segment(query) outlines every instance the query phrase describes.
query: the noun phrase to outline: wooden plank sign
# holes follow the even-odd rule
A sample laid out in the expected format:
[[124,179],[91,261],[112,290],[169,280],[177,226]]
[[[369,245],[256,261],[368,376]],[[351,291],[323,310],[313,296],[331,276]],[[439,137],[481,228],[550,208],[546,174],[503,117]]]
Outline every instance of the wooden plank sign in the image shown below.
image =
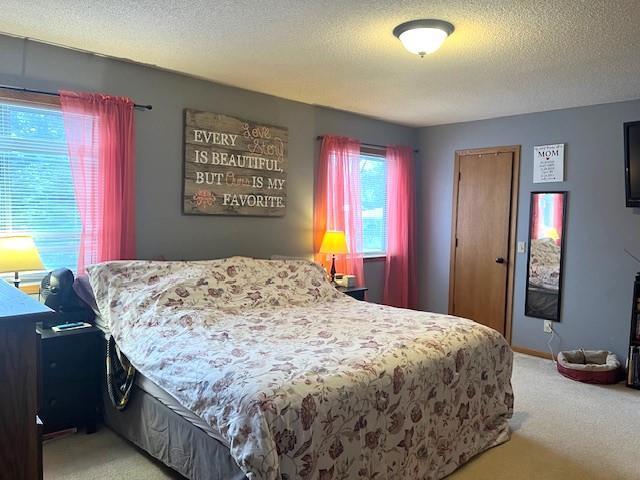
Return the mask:
[[288,129],[249,121],[221,114],[185,109],[183,189],[183,213],[203,215],[284,216],[286,208],[286,193],[288,141]]

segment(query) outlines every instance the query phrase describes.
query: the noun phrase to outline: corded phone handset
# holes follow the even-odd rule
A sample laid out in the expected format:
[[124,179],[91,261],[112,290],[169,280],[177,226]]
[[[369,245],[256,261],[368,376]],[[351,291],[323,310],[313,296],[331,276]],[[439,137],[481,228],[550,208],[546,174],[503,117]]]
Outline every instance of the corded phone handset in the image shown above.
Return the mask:
[[93,317],[93,313],[90,307],[80,299],[74,290],[73,285],[75,280],[73,272],[66,268],[60,268],[47,273],[41,282],[40,296],[44,300],[44,304],[53,310],[59,313],[53,321],[43,325],[44,328],[49,328],[55,324],[67,323],[79,321],[85,321]]

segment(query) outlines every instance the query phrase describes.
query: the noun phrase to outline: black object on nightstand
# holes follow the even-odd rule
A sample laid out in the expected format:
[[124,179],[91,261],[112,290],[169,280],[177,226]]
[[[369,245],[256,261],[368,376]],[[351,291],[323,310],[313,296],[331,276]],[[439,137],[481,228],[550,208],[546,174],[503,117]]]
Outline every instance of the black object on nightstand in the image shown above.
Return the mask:
[[95,432],[99,404],[103,354],[101,337],[102,333],[97,327],[88,327],[56,333],[50,329],[38,329],[41,335],[41,416],[44,423],[44,433],[50,433],[73,427],[80,428],[85,426],[87,434]]
[[337,290],[344,294],[348,295],[357,300],[364,301],[365,299],[365,292],[369,289],[365,287],[344,287],[336,286]]

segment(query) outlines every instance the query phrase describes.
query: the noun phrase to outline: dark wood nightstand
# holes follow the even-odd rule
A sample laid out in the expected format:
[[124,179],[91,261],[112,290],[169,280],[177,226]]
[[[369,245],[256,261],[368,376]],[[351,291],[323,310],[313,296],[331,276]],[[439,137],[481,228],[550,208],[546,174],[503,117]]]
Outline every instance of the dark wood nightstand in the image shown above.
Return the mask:
[[364,301],[365,299],[365,292],[369,289],[365,287],[344,287],[336,286],[337,290],[344,294],[348,295],[357,300]]
[[100,382],[102,371],[101,363],[103,359],[101,331],[93,326],[86,328],[55,333],[50,329],[38,328],[41,335],[41,350],[42,398],[40,414],[44,424],[44,433],[49,433],[73,427],[86,427],[86,433],[95,433],[100,394]]

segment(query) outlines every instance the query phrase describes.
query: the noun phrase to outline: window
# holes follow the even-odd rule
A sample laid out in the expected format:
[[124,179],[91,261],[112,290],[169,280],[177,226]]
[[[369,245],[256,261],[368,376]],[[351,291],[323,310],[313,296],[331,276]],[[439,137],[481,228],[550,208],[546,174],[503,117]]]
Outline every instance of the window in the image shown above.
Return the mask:
[[61,110],[52,106],[12,103],[0,99],[0,234],[22,233],[33,236],[45,266],[49,270],[64,267],[76,269],[81,226],[78,210],[76,204]]
[[360,157],[360,170],[363,238],[363,252],[365,256],[385,255],[386,247],[386,163],[384,157],[375,155],[362,153]]

